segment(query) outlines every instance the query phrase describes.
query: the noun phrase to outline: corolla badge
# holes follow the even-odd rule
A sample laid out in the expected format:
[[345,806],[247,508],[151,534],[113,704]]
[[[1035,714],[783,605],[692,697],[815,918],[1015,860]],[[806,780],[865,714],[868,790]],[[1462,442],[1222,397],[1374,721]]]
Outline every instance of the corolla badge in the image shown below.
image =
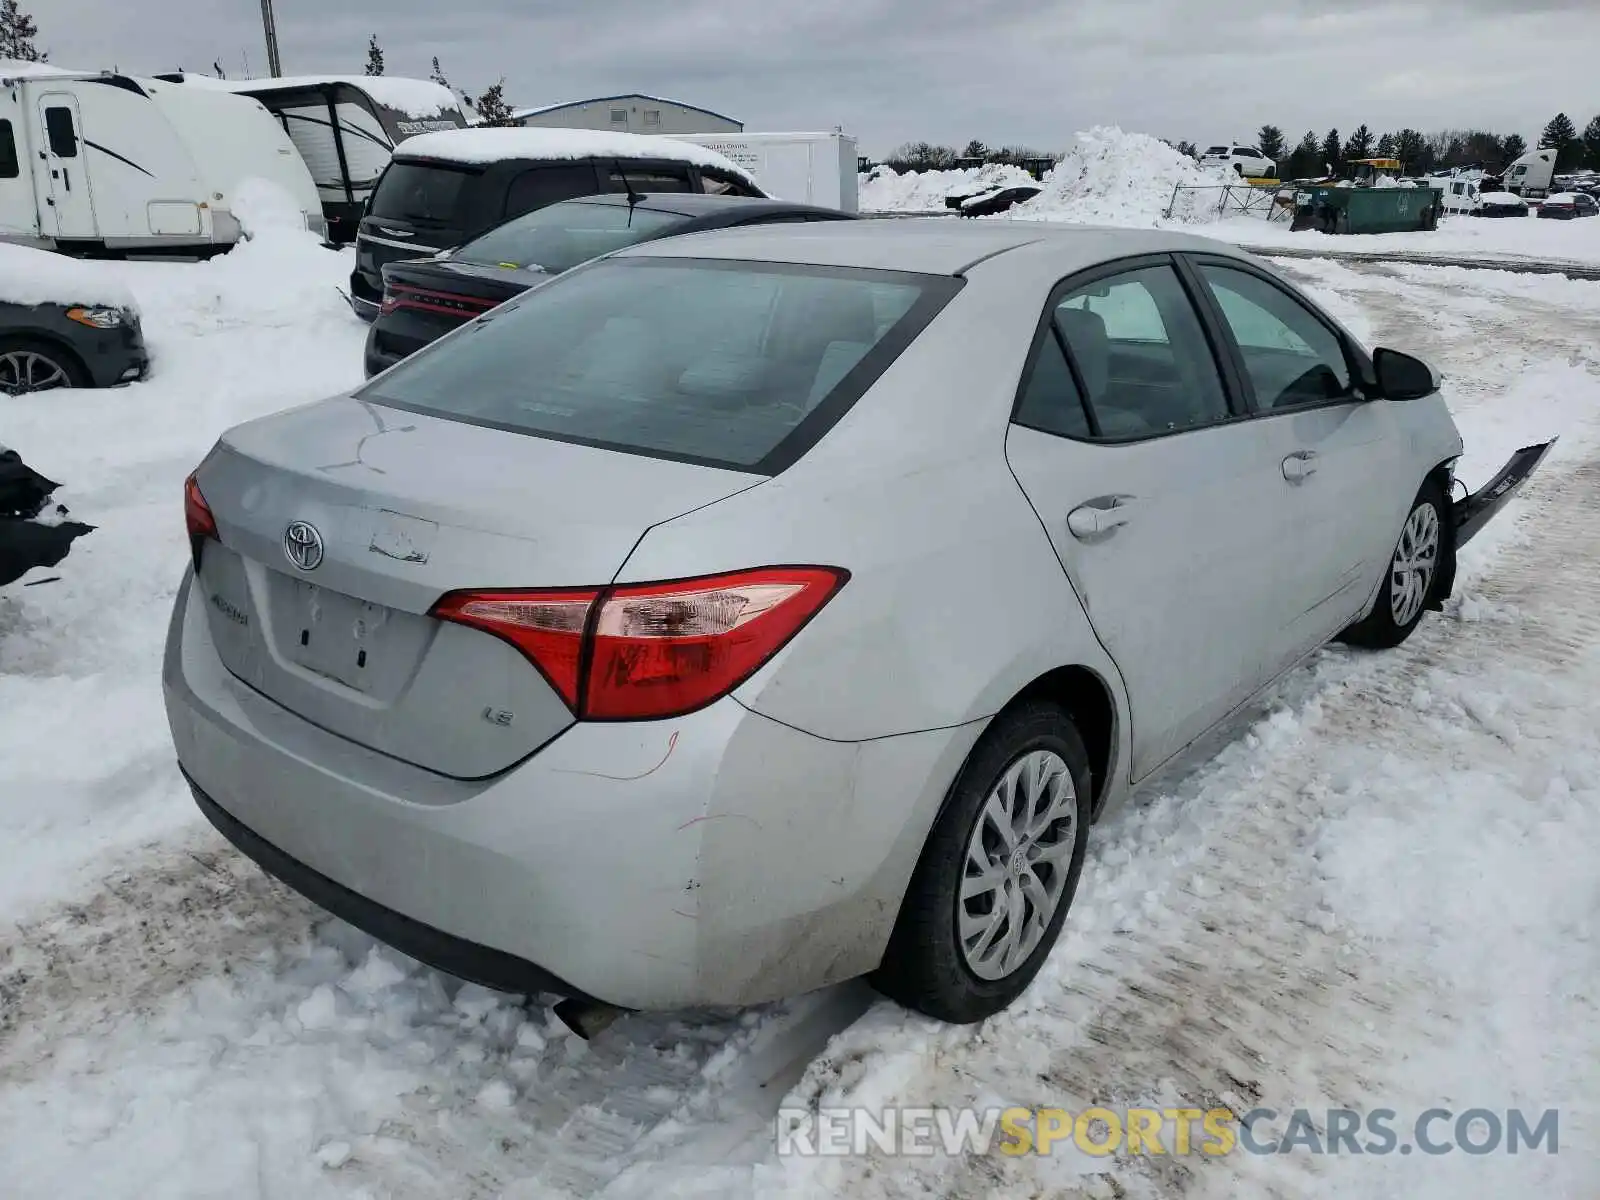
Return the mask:
[[287,526],[283,539],[283,546],[286,557],[298,569],[309,572],[320,565],[324,557],[324,543],[321,535],[315,527],[305,521],[294,521]]

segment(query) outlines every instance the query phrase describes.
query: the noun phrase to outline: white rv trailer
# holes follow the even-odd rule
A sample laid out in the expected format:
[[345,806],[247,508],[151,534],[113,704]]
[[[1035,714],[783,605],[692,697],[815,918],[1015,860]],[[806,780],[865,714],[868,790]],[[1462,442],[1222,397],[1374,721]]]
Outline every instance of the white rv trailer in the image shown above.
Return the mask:
[[241,228],[232,206],[241,183],[260,178],[286,191],[304,212],[309,228],[323,231],[321,208],[309,172],[280,126],[260,104],[245,97],[198,91],[163,82],[111,73],[70,72],[35,63],[0,62],[0,239],[77,253],[173,252],[207,254],[226,250],[240,238]]
[[685,141],[718,151],[752,176],[770,196],[794,202],[830,207],[853,213],[859,211],[857,139],[836,130],[824,133],[733,133],[673,135],[674,140]]
[[352,242],[366,202],[398,143],[417,134],[462,128],[468,124],[458,97],[445,86],[429,81],[387,76],[286,77],[222,80],[210,76],[178,73],[157,78],[249,96],[260,101],[279,119],[309,169],[319,192],[331,242]]

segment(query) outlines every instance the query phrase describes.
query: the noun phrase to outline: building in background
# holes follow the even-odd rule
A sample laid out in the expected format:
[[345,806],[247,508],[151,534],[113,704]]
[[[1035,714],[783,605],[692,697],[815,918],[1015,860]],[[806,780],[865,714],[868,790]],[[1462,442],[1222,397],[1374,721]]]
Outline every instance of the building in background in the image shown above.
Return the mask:
[[638,94],[629,94],[518,110],[511,119],[520,126],[593,129],[643,134],[681,135],[688,134],[739,133],[744,131],[743,123],[732,118],[700,107],[669,99]]

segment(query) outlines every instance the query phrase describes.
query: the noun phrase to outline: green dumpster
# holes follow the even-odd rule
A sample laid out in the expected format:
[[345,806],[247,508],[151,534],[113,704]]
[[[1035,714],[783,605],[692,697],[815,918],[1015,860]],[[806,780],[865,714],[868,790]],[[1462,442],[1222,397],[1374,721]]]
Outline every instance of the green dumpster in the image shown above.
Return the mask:
[[1296,194],[1293,230],[1312,229],[1335,234],[1364,234],[1430,230],[1435,229],[1442,206],[1442,190],[1434,188],[1316,186]]

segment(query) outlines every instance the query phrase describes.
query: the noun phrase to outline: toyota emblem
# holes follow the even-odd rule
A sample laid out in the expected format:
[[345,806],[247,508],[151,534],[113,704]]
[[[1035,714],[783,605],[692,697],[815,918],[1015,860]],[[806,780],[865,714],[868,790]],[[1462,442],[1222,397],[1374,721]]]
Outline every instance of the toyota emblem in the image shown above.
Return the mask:
[[300,570],[309,572],[320,566],[324,556],[324,545],[322,537],[315,527],[305,521],[294,521],[288,525],[283,538],[284,552],[289,561]]

